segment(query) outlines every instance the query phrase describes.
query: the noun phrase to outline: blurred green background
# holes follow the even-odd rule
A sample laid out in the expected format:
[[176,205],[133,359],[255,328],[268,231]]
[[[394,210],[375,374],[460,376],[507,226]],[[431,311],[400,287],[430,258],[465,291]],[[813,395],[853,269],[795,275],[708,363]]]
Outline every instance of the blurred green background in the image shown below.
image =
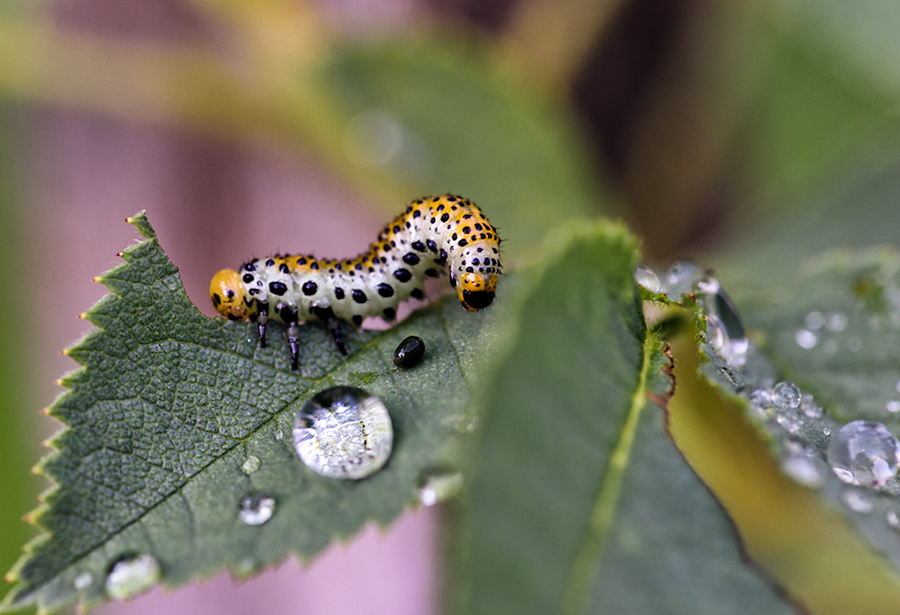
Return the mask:
[[118,263],[114,254],[135,239],[122,218],[146,208],[166,250],[181,270],[189,296],[209,315],[205,288],[212,273],[252,256],[286,249],[339,257],[363,249],[384,220],[417,195],[456,192],[476,200],[502,231],[509,265],[529,259],[548,229],[570,218],[621,217],[642,240],[646,260],[663,265],[674,256],[701,255],[702,265],[718,267],[722,280],[763,281],[810,251],[845,244],[895,243],[900,227],[900,38],[900,4],[886,1],[792,0],[599,0],[595,2],[536,0],[293,0],[63,0],[29,4],[0,2],[0,248],[7,273],[7,317],[0,326],[0,452],[5,470],[0,523],[0,567],[9,570],[32,531],[21,520],[45,485],[27,471],[43,453],[39,442],[58,427],[38,414],[61,390],[50,383],[75,365],[57,353],[88,329],[77,317],[104,293],[90,278]]

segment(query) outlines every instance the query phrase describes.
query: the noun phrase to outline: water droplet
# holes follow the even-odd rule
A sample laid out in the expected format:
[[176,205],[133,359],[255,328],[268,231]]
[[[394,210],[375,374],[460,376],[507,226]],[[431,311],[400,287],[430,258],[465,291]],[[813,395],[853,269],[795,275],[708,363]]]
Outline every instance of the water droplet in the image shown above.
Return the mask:
[[274,436],[276,440],[282,440],[284,436],[284,434],[283,430],[279,428],[275,431]]
[[431,506],[455,496],[460,491],[463,481],[463,476],[459,471],[449,470],[435,470],[424,473],[419,482],[419,501],[424,506]]
[[106,579],[105,585],[108,595],[115,599],[126,599],[148,590],[156,584],[161,575],[161,569],[156,558],[148,554],[122,557],[113,564]]
[[858,420],[844,425],[837,433],[831,442],[828,453],[829,462],[835,474],[845,483],[865,486],[882,485],[897,474],[900,457],[900,444],[890,431],[882,424],[868,421]]
[[773,387],[772,399],[773,405],[778,409],[784,410],[798,408],[801,402],[801,392],[797,386],[790,382],[780,382]]
[[361,479],[379,470],[386,462],[391,453],[393,438],[391,419],[381,399],[361,389],[345,386],[337,386],[318,393],[300,411],[292,433],[296,450],[303,461],[311,470],[328,477],[343,479]]
[[825,325],[828,330],[834,332],[840,332],[847,328],[848,322],[847,316],[843,313],[833,313],[828,315]]
[[828,427],[824,427],[822,430],[823,435],[828,436],[830,436],[832,432],[832,430]]
[[811,394],[806,393],[801,396],[800,410],[808,417],[813,418],[821,418],[823,415],[823,408],[816,402]]
[[659,278],[655,272],[651,268],[644,265],[641,265],[636,268],[634,276],[637,283],[647,290],[653,293],[661,293],[662,287]]
[[402,341],[395,350],[393,358],[393,362],[399,369],[408,369],[413,367],[419,363],[423,357],[426,349],[424,341],[419,336],[409,336]]
[[702,277],[702,272],[698,265],[689,259],[681,259],[673,262],[667,271],[665,277],[665,291],[667,295],[673,295],[673,299],[679,299],[682,294],[690,294]]
[[817,487],[821,485],[823,481],[823,476],[816,464],[814,459],[808,456],[799,454],[792,455],[784,459],[781,466],[783,471],[789,476],[799,483],[809,487]]
[[749,396],[748,399],[750,406],[761,418],[767,417],[772,407],[772,396],[770,391],[765,388],[759,388],[752,391]]
[[855,490],[847,490],[842,494],[841,498],[845,505],[852,510],[859,513],[869,513],[873,508],[874,504],[870,499],[861,493]]
[[745,364],[749,348],[749,344],[743,324],[734,303],[714,278],[704,278],[697,287],[704,293],[701,299],[701,304],[706,317],[706,333],[707,341],[716,353],[730,366],[741,366]]
[[257,493],[247,493],[240,499],[238,516],[240,520],[248,525],[255,526],[262,525],[274,515],[276,504],[275,498]]
[[812,331],[820,329],[825,323],[825,319],[822,313],[817,311],[813,311],[808,313],[805,317],[805,322],[806,328]]
[[74,580],[74,587],[78,590],[83,590],[89,587],[94,581],[94,576],[89,572],[82,572],[76,576]]
[[889,510],[886,514],[886,521],[889,526],[890,527],[896,530],[900,530],[900,516],[894,510]]
[[832,339],[828,339],[823,342],[822,346],[822,350],[824,354],[832,355],[836,353],[838,346],[836,340]]
[[889,412],[894,413],[900,412],[900,401],[896,400],[891,400],[886,403],[886,408]]
[[777,412],[775,418],[776,422],[783,428],[790,433],[796,433],[802,425],[802,414],[796,409],[787,409]]
[[855,353],[860,351],[863,345],[861,339],[857,337],[852,337],[847,340],[847,349],[851,352]]
[[253,455],[249,455],[244,462],[241,467],[244,473],[251,474],[258,470],[261,464],[260,459]]
[[811,349],[815,347],[818,341],[816,334],[806,329],[800,329],[795,334],[795,341],[800,348]]

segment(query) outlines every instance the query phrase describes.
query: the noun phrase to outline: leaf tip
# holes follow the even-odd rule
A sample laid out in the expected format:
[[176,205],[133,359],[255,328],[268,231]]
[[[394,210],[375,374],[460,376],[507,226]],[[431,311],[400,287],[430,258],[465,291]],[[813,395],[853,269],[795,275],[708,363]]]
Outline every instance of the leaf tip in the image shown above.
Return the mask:
[[125,219],[127,223],[134,225],[142,236],[147,239],[155,239],[157,235],[147,219],[145,209],[132,216]]

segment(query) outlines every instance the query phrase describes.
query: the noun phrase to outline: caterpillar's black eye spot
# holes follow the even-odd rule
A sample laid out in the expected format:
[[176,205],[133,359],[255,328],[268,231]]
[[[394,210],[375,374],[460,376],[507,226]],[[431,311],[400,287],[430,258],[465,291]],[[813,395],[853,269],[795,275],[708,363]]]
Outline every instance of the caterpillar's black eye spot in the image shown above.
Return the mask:
[[446,222],[448,221],[450,216],[449,213],[444,213],[440,218],[441,222]]
[[395,319],[396,317],[396,311],[392,308],[388,307],[383,310],[383,314],[386,319],[391,321]]
[[242,275],[242,279],[244,283],[250,283],[254,280],[254,276],[249,273]]
[[360,326],[361,325],[363,321],[363,317],[360,315],[355,315],[353,316],[352,317],[352,321],[356,326]]
[[424,300],[425,296],[423,290],[419,288],[416,288],[411,291],[411,297],[412,297],[419,300]]
[[357,303],[362,304],[367,302],[367,297],[365,293],[361,290],[357,289],[353,289],[351,292],[352,299]]
[[440,274],[438,270],[433,268],[430,268],[425,271],[425,275],[429,277],[435,277],[433,278],[439,277]]
[[386,298],[394,295],[394,291],[393,287],[386,283],[380,283],[376,288],[379,295]]
[[218,293],[214,293],[212,296],[212,300],[214,304],[214,306],[218,307],[221,303],[222,300],[220,295]]
[[420,261],[419,256],[411,252],[409,252],[402,257],[402,260],[408,265],[413,266],[417,265]]
[[478,310],[484,309],[492,303],[492,302],[496,293],[488,291],[472,291],[464,290],[463,295],[463,303],[471,309]]
[[283,283],[278,281],[269,283],[269,291],[273,294],[279,296],[284,295],[287,291],[287,286]]
[[309,282],[304,283],[301,289],[304,295],[309,296],[315,295],[318,289],[316,282],[311,281],[307,281]]
[[229,299],[233,299],[235,294],[233,290],[229,289],[228,288],[225,292],[225,296]]
[[409,270],[400,268],[394,271],[393,274],[396,279],[402,283],[408,282],[412,278],[412,274]]
[[335,287],[334,292],[336,299],[341,300],[345,298],[345,292],[343,288],[339,287]]
[[423,252],[427,249],[426,248],[425,244],[421,241],[417,240],[412,243],[411,246],[413,249],[419,252]]

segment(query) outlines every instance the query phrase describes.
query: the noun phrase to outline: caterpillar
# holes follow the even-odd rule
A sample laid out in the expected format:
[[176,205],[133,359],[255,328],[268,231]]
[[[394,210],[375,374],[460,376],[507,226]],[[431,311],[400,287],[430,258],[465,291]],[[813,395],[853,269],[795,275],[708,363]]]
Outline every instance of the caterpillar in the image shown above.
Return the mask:
[[382,230],[366,251],[351,259],[318,259],[311,255],[276,255],[243,263],[239,271],[224,269],[215,274],[210,283],[210,297],[216,310],[228,319],[257,322],[260,346],[266,346],[266,325],[271,320],[286,326],[292,370],[297,370],[299,361],[299,323],[313,321],[325,323],[342,355],[347,354],[339,321],[348,321],[358,328],[366,317],[379,316],[390,322],[395,321],[397,305],[408,298],[424,299],[423,280],[427,277],[439,277],[444,270],[449,270],[449,282],[456,289],[461,306],[470,312],[484,309],[492,303],[501,269],[499,250],[500,240],[495,229],[475,204],[459,195],[417,199]]

